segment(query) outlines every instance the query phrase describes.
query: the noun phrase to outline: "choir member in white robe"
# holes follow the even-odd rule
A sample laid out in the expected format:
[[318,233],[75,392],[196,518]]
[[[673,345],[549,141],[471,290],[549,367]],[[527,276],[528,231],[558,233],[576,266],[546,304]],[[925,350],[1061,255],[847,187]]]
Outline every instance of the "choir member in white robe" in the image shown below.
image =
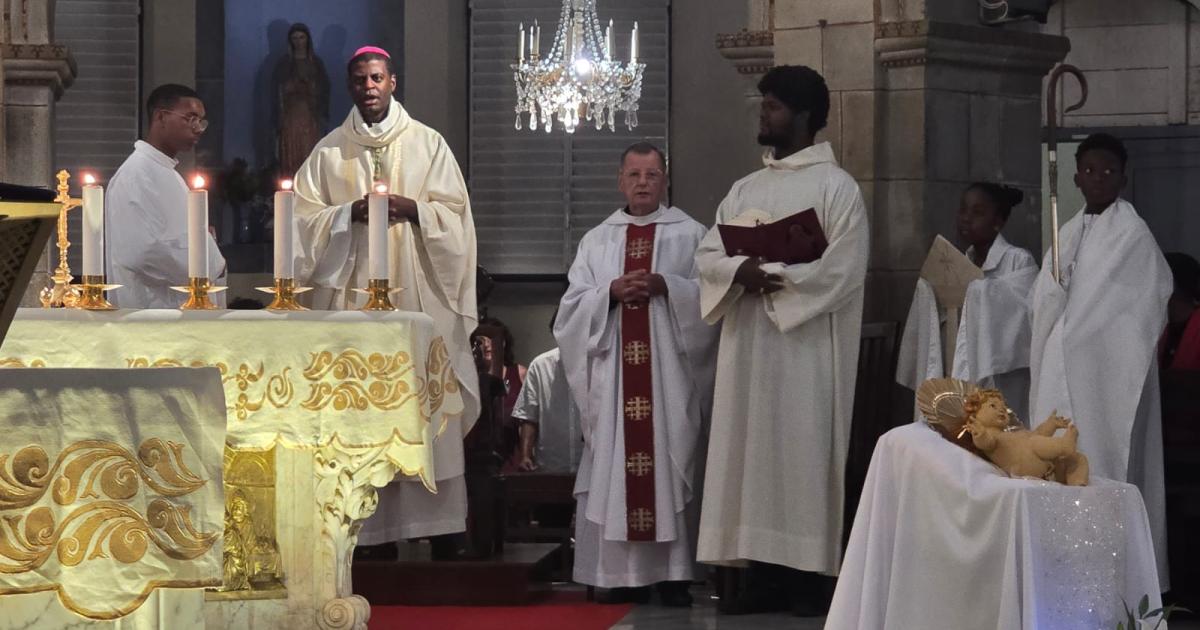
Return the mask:
[[391,287],[404,289],[391,297],[397,309],[423,312],[431,316],[438,333],[445,340],[465,403],[461,415],[446,417],[433,446],[437,494],[432,494],[415,478],[398,479],[380,491],[379,509],[363,526],[358,542],[365,545],[464,531],[466,515],[463,439],[479,415],[479,384],[469,338],[477,323],[475,286],[476,240],[467,189],[455,159],[441,134],[415,120],[391,97],[396,84],[390,58],[379,48],[356,52],[349,65],[349,87],[355,106],[342,125],[321,140],[295,176],[297,230],[300,243],[296,268],[298,282],[312,286],[312,307],[339,310],[359,307],[364,299],[352,289],[367,287],[369,271],[365,197],[377,181],[389,185],[389,272]]
[[1028,423],[1030,323],[1029,294],[1038,272],[1037,260],[1028,251],[1010,244],[1001,233],[1013,207],[1022,201],[1023,193],[1018,189],[986,182],[972,184],[964,193],[957,217],[959,237],[968,244],[967,256],[982,269],[984,277],[969,284],[960,317],[952,365],[943,367],[942,337],[939,333],[940,317],[931,286],[923,278],[919,280],[900,345],[897,382],[915,391],[925,379],[951,376],[1001,390],[1011,410]]
[[[771,147],[764,157],[764,168],[736,182],[717,210],[716,223],[727,223],[751,209],[780,219],[812,207],[828,240],[828,247],[816,262],[786,265],[726,253],[717,227],[710,229],[698,251],[702,314],[709,323],[723,322],[720,345],[697,558],[703,562],[735,566],[749,560],[834,576],[840,567],[844,494],[844,470],[848,450],[868,253],[868,219],[860,191],[854,179],[838,166],[829,143],[813,144],[813,137],[826,123],[829,100],[823,77],[805,66],[780,66],[767,73],[758,86],[763,95],[759,143]],[[828,581],[791,571],[792,604],[797,614],[820,614],[821,601],[797,602],[803,592],[830,588]],[[736,604],[722,602],[723,612],[740,612]]]
[[[696,470],[703,426],[709,408],[717,330],[701,321],[699,311],[699,289],[694,255],[706,229],[678,208],[659,205],[665,191],[665,157],[652,145],[641,143],[630,146],[623,157],[619,184],[629,203],[584,235],[569,274],[570,285],[561,302],[554,330],[573,395],[581,412],[585,445],[575,487],[577,501],[574,578],[577,582],[611,589],[608,601],[645,601],[650,592],[645,587],[657,583],[665,605],[691,605],[687,584],[695,575],[694,531],[689,531],[688,511],[697,497]],[[637,316],[648,328],[638,331]]]
[[1079,428],[1079,448],[1088,457],[1092,476],[1133,483],[1140,489],[1149,515],[1163,591],[1168,588],[1161,405],[1155,354],[1166,320],[1166,307],[1174,286],[1170,270],[1150,230],[1132,205],[1118,196],[1125,183],[1126,151],[1120,141],[1106,134],[1094,134],[1078,145],[1076,183],[1085,197],[1086,207],[1060,229],[1061,282],[1054,281],[1049,251],[1034,287],[1033,304],[1031,422],[1039,422],[1055,412],[1074,421]]
[[559,348],[556,347],[535,357],[530,363],[512,414],[521,424],[521,455],[519,469],[527,471],[535,470],[553,473],[573,473],[577,471],[582,453],[583,443],[578,409],[571,395]]
[[[107,295],[113,303],[122,308],[177,309],[186,297],[170,287],[188,285],[187,185],[177,170],[177,154],[193,148],[208,125],[203,103],[193,90],[181,85],[167,84],[155,89],[147,99],[149,130],[145,140],[136,141],[133,152],[119,168],[108,184],[106,194],[107,281],[123,286]],[[225,262],[212,235],[205,234],[208,244],[207,272],[216,283],[225,276]]]

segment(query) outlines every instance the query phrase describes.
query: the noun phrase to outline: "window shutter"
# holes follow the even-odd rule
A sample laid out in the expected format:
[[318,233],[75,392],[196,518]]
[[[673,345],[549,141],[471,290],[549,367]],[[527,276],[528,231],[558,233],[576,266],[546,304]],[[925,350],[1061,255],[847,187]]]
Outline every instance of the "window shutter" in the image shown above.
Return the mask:
[[528,130],[528,116],[523,117],[522,130],[515,129],[516,94],[511,65],[515,63],[519,25],[537,19],[542,27],[542,50],[549,49],[563,6],[559,0],[472,0],[470,18],[470,134],[469,167],[471,199],[478,237],[480,263],[492,273],[564,273],[572,262],[579,239],[625,202],[616,187],[620,153],[631,143],[646,140],[668,150],[669,0],[598,0],[598,12],[602,26],[614,19],[614,56],[628,60],[630,31],[635,21],[639,24],[641,62],[645,63],[638,127],[631,131],[625,128],[623,114],[617,113],[618,131],[596,130],[591,122],[583,121],[573,136],[556,127],[551,133]]

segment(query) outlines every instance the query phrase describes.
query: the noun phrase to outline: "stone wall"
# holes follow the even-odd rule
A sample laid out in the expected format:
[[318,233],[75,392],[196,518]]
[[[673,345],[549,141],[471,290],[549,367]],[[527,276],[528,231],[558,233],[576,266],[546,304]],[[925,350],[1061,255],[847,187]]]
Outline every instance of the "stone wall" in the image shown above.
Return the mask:
[[775,64],[805,64],[823,73],[831,91],[830,127],[818,138],[830,140],[843,167],[858,180],[871,216],[872,246],[864,315],[867,321],[904,320],[919,269],[935,234],[953,235],[954,215],[962,191],[971,181],[986,180],[1017,186],[1027,192],[1027,201],[1016,209],[1005,234],[1017,244],[1036,250],[1040,248],[1040,79],[1069,48],[1065,38],[980,26],[970,3],[948,0],[777,0],[775,7]]
[[[1088,77],[1090,96],[1085,108],[1066,117],[1062,124],[1072,127],[1151,126],[1200,122],[1200,18],[1195,7],[1179,0],[1061,0],[1052,8],[1045,26],[1025,25],[1018,27],[1070,38],[1072,50],[1064,62],[1078,66]],[[1072,81],[1067,81],[1067,99],[1073,99],[1077,94]]]

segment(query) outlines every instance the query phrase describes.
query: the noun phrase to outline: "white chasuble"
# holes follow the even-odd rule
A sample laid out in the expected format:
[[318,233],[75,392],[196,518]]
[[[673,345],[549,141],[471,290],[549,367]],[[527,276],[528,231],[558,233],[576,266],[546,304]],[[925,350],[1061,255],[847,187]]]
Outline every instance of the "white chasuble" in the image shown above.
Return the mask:
[[750,209],[763,211],[778,219],[813,207],[830,244],[822,257],[814,262],[790,265],[768,264],[763,269],[783,277],[784,289],[768,296],[751,295],[732,279],[746,257],[726,255],[717,227],[710,230],[698,250],[702,314],[710,323],[723,320],[699,540],[699,561],[727,564],[753,560],[835,575],[840,565],[844,494],[844,470],[848,449],[861,328],[864,284],[869,247],[868,221],[859,188],[851,176],[838,166],[828,143],[820,143],[781,160],[763,159],[766,167],[735,183],[717,211],[716,223],[727,223]]
[[[690,580],[694,575],[694,532],[689,531],[688,509],[697,493],[697,460],[711,393],[717,330],[700,320],[698,279],[693,255],[706,230],[679,209],[664,207],[646,217],[633,217],[620,209],[584,236],[569,274],[570,286],[562,300],[554,331],[573,397],[580,411],[585,442],[575,487],[577,501],[575,581],[602,587],[640,586],[668,580]],[[664,277],[669,292],[633,309],[610,301],[610,284],[628,270],[645,268]]]
[[[106,231],[107,281],[123,286],[107,295],[116,306],[128,309],[176,309],[183,303],[187,296],[170,288],[188,285],[187,185],[176,169],[178,162],[143,140],[134,144],[134,151],[115,173],[106,190]],[[214,284],[224,284],[226,264],[213,236],[205,234],[208,244],[208,273]],[[223,293],[216,293],[213,300],[220,304],[224,301]]]
[[1154,537],[1162,589],[1167,590],[1165,497],[1160,399],[1155,351],[1166,322],[1166,303],[1173,289],[1172,275],[1150,230],[1131,204],[1120,199],[1097,216],[1080,212],[1060,229],[1062,284],[1054,282],[1049,252],[1034,287],[1031,365],[1031,421],[1037,423],[1056,411],[1079,425],[1079,447],[1089,460],[1091,475],[1135,484],[1143,494]]
[[342,125],[322,139],[296,174],[297,284],[315,287],[310,298],[315,309],[357,309],[365,300],[352,289],[367,287],[369,273],[367,225],[351,222],[351,205],[371,191],[376,180],[388,184],[389,192],[417,201],[419,223],[400,222],[388,229],[390,284],[402,290],[391,295],[397,309],[423,312],[431,316],[448,349],[450,360],[463,391],[463,411],[446,415],[433,447],[438,494],[432,496],[416,478],[404,478],[380,490],[380,509],[363,527],[360,544],[376,544],[394,540],[465,530],[466,499],[462,440],[479,415],[479,384],[468,336],[477,326],[475,283],[476,271],[476,238],[467,190],[456,160],[440,134],[410,117],[400,104],[392,99],[387,116],[379,124],[367,125],[355,107]]

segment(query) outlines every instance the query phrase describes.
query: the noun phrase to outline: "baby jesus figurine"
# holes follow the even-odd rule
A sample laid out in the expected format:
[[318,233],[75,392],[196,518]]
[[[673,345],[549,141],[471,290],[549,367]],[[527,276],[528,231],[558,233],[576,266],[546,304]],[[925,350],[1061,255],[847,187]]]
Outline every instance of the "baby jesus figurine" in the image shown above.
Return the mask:
[[[1012,477],[1035,477],[1072,486],[1084,486],[1088,484],[1089,468],[1087,457],[1077,450],[1078,429],[1070,420],[1054,414],[1032,431],[1011,425],[1007,406],[1002,394],[995,389],[980,389],[969,393],[962,402],[966,420],[962,430],[969,433],[976,448],[988,459]],[[1065,433],[1059,437],[1054,434],[1060,429],[1065,429]]]

